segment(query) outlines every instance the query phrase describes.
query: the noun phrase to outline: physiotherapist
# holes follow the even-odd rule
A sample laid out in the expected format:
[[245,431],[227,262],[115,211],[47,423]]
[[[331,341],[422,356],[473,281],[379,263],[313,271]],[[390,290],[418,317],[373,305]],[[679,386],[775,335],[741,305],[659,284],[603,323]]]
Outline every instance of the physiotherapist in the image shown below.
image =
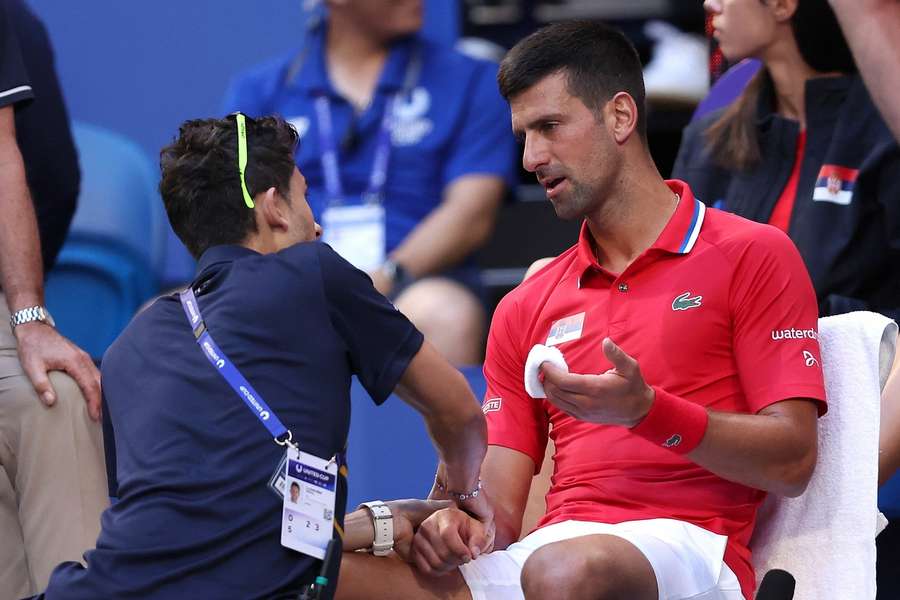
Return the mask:
[[[294,164],[295,130],[279,118],[250,119],[239,113],[229,118],[187,121],[176,140],[162,151],[160,191],[173,229],[199,263],[197,278],[183,291],[160,298],[136,317],[104,355],[102,373],[105,410],[111,423],[116,475],[111,491],[119,500],[103,514],[97,548],[85,554],[87,567],[75,562],[63,563],[51,574],[46,599],[293,598],[319,576],[330,540],[346,539],[348,548],[377,550],[392,537],[374,526],[392,516],[395,533],[408,532],[429,514],[427,504],[376,505],[344,526],[348,468],[344,456],[350,421],[350,382],[354,374],[378,405],[395,391],[423,416],[441,461],[438,471],[454,492],[477,490],[486,437],[485,419],[463,376],[444,361],[407,319],[374,289],[369,278],[316,240],[321,231],[305,201],[306,183]],[[483,495],[458,499],[455,504],[479,516],[489,531],[493,517]],[[325,597],[330,597],[341,554],[326,571]]]

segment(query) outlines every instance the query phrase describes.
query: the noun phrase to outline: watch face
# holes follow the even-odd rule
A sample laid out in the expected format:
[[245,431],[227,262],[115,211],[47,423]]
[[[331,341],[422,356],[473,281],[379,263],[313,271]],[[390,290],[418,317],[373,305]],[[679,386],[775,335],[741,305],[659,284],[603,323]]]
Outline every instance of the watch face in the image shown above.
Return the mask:
[[17,311],[10,316],[10,323],[13,328],[20,325],[36,321],[42,322],[52,327],[55,327],[55,322],[49,312],[42,306],[35,306]]

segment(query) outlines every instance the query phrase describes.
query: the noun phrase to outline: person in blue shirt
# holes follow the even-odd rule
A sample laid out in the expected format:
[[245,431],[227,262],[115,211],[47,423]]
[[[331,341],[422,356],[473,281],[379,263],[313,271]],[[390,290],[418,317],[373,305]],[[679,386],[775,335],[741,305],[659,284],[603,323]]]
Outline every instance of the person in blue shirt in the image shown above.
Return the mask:
[[[144,599],[293,597],[321,571],[318,560],[283,546],[282,510],[291,500],[272,489],[286,438],[322,461],[336,457],[336,497],[326,519],[334,518],[336,536],[345,535],[349,549],[373,546],[373,518],[359,512],[344,522],[348,472],[343,457],[349,429],[351,376],[356,376],[378,405],[395,391],[423,415],[441,459],[438,472],[452,490],[476,490],[486,435],[483,415],[465,380],[373,286],[366,274],[352,267],[325,244],[314,243],[321,232],[305,199],[306,185],[293,160],[297,132],[282,120],[270,117],[256,120],[237,115],[233,118],[187,121],[175,142],[162,150],[160,191],[173,229],[199,262],[197,278],[189,286],[196,299],[181,300],[179,293],[162,297],[138,314],[105,354],[102,365],[104,409],[111,423],[115,478],[109,491],[119,500],[104,513],[97,547],[85,555],[87,566],[65,562],[53,572],[44,597],[50,599],[140,598]],[[429,505],[401,503],[390,506],[400,549],[409,545],[414,524],[430,514]],[[483,495],[454,499],[490,528],[493,515]],[[233,388],[228,363],[246,380]],[[245,152],[239,151],[239,127],[245,127]],[[328,574],[334,582],[339,559]],[[285,431],[273,436],[278,421]]]
[[310,26],[298,49],[235,78],[224,100],[227,111],[239,110],[251,115],[279,114],[295,125],[302,141],[295,160],[308,181],[310,206],[324,228],[324,239],[353,264],[370,274],[378,290],[394,300],[395,304],[453,364],[476,364],[482,359],[485,324],[479,275],[471,256],[491,235],[497,212],[515,174],[516,146],[509,129],[509,111],[495,87],[496,65],[467,57],[455,51],[426,41],[417,35],[422,23],[422,0],[326,0],[328,18]]

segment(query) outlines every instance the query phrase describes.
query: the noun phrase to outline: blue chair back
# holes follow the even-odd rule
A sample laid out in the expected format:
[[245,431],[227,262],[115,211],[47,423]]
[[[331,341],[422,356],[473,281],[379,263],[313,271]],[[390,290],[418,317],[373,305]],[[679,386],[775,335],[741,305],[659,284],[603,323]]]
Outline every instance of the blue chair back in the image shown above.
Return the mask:
[[45,291],[48,307],[57,321],[60,330],[97,360],[129,321],[141,304],[159,291],[158,277],[165,260],[167,225],[162,205],[156,192],[156,170],[137,145],[121,135],[88,124],[74,123],[73,134],[81,163],[82,180],[77,209],[67,237],[54,268],[47,276]]

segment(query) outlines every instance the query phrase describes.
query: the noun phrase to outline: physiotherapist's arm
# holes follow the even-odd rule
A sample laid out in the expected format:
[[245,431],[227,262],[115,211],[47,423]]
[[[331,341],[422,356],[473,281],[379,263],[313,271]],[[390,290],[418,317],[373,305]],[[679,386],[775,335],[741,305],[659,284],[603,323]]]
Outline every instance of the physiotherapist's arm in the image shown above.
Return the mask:
[[897,33],[900,29],[900,3],[896,0],[830,0],[867,87],[876,105],[896,138],[900,141],[900,45],[896,41]]
[[446,186],[443,200],[404,240],[391,254],[391,258],[403,266],[411,276],[419,277],[438,272],[458,263],[484,244],[493,231],[499,208],[502,202],[506,187],[502,178],[497,176],[472,174],[459,177]]
[[[477,484],[482,461],[485,457],[487,433],[485,421],[481,408],[462,374],[454,368],[426,341],[409,364],[396,389],[397,395],[421,414],[425,421],[428,432],[436,448],[440,462],[439,470],[448,489],[461,492],[473,490]],[[485,508],[474,503],[466,508],[478,510]]]
[[[391,512],[392,518],[394,550],[402,558],[408,558],[415,530],[428,517],[436,511],[447,508],[453,504],[449,501],[434,500],[404,499],[385,502]],[[347,552],[368,549],[373,546],[375,535],[373,518],[371,513],[368,509],[362,508],[346,515],[344,525],[343,551]]]

